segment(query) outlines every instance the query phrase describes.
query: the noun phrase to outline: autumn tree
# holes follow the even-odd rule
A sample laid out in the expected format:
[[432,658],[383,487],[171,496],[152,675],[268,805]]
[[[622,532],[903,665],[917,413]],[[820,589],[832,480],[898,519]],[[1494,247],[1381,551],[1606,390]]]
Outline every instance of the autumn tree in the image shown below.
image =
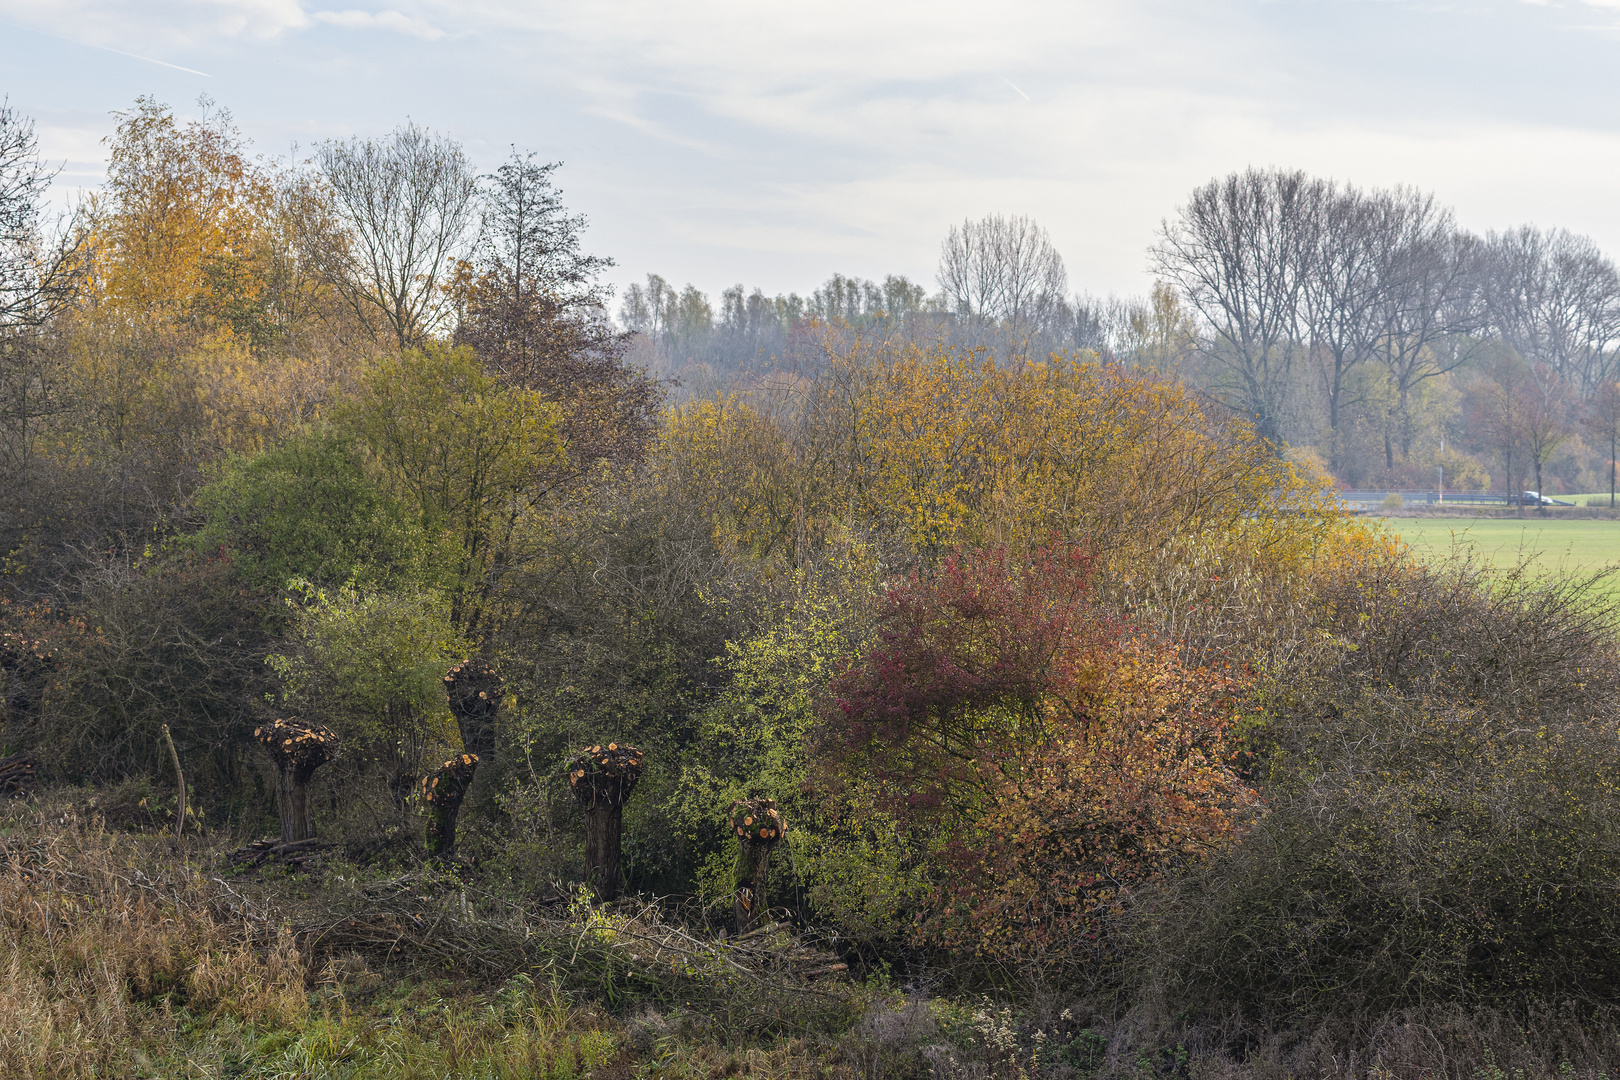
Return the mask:
[[610,291],[596,279],[613,261],[582,251],[583,217],[568,214],[551,176],[560,163],[540,164],[530,155],[515,154],[492,175],[484,178],[480,194],[481,229],[471,258],[458,263],[453,288],[459,314],[453,340],[472,347],[489,371],[505,385],[536,391],[561,406],[561,435],[569,447],[568,465],[577,474],[603,459],[623,460],[637,456],[651,433],[660,392],[654,380],[623,362],[627,338],[611,326],[603,309]]
[[[1144,375],[1062,357],[1014,368],[995,364],[987,354],[860,342],[832,356],[821,376],[722,401],[694,403],[670,419],[660,451],[694,503],[712,508],[717,527],[756,552],[816,542],[852,514],[928,558],[959,544],[1041,545],[1054,533],[1077,539],[1090,535],[1110,549],[1128,549],[1166,531],[1219,533],[1281,550],[1328,520],[1311,484],[1296,475],[1243,422],[1209,415],[1185,388]],[[1301,515],[1286,529],[1276,523],[1289,513]]]
[[291,436],[350,382],[352,358],[336,345],[348,331],[334,329],[335,295],[306,268],[320,242],[320,193],[285,199],[289,173],[254,157],[228,114],[205,101],[202,115],[188,119],[161,103],[144,97],[121,119],[109,143],[108,184],[81,207],[83,275],[72,300],[24,353],[29,414],[5,448],[21,472],[4,489],[7,551],[27,551],[34,566],[73,567],[87,548],[127,550],[157,522],[186,520],[191,497],[215,462],[231,453],[252,454]]
[[566,454],[557,433],[559,409],[535,391],[503,386],[481,368],[471,350],[430,346],[381,361],[364,378],[355,399],[338,412],[337,422],[363,439],[379,464],[384,488],[407,503],[424,533],[440,551],[452,622],[469,640],[478,641],[490,628],[499,578],[521,561],[525,529],[532,511],[551,493]]
[[255,264],[255,235],[269,211],[274,189],[267,173],[249,158],[247,146],[228,111],[203,98],[201,117],[182,124],[169,106],[144,96],[123,116],[111,143],[105,201],[97,215],[98,273],[102,296],[127,318],[150,327],[195,325],[204,330],[238,333],[251,339],[260,332],[252,313],[264,287],[262,267]]
[[915,575],[889,592],[875,642],[835,679],[821,747],[825,782],[834,791],[853,777],[866,784],[875,804],[934,854],[934,893],[917,921],[922,939],[996,958],[1045,963],[1072,961],[1105,946],[1112,907],[1123,892],[1230,843],[1251,796],[1233,768],[1232,725],[1240,713],[1230,674],[1186,667],[1173,651],[1104,616],[1091,602],[1092,561],[1080,551],[1059,546],[1016,559],[1003,550],[957,553],[931,576]]

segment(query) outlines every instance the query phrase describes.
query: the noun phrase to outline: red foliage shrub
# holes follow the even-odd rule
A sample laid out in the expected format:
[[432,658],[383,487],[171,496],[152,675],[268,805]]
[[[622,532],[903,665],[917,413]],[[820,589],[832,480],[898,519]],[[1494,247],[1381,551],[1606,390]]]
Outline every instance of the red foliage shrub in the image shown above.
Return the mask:
[[879,807],[930,850],[936,890],[916,929],[922,941],[1002,959],[1059,959],[1105,948],[1107,919],[1123,891],[1226,843],[1253,797],[1234,770],[1231,728],[1238,713],[1237,682],[1228,675],[1183,664],[1174,649],[1098,612],[1091,599],[1092,562],[1077,549],[1049,548],[1017,561],[1001,550],[961,553],[931,576],[916,575],[887,594],[876,644],[837,675],[823,750],[830,780],[866,777]]

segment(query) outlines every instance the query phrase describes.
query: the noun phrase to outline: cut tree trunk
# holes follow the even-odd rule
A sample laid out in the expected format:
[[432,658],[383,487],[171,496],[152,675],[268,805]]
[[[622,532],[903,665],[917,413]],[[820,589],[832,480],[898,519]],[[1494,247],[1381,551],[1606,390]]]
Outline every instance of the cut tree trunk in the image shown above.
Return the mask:
[[450,669],[443,678],[450,708],[457,721],[465,751],[487,761],[495,748],[495,720],[504,692],[504,680],[489,662],[480,658],[473,658]]
[[446,858],[454,854],[456,841],[456,829],[460,808],[476,772],[479,761],[477,754],[464,753],[443,763],[440,769],[423,778],[422,783],[424,800],[428,808],[428,819],[426,829],[426,848],[429,858]]
[[282,828],[281,843],[286,844],[313,839],[316,833],[309,795],[309,783],[315,770],[336,756],[340,739],[328,729],[290,717],[256,729],[254,735],[268,750],[278,773],[277,806]]
[[734,914],[737,934],[747,933],[762,918],[769,907],[768,874],[771,851],[786,833],[787,828],[773,800],[759,797],[735,801],[730,808],[731,825],[739,843],[739,854],[734,873]]
[[617,899],[622,891],[621,852],[622,810],[643,772],[643,753],[633,746],[609,743],[590,747],[577,755],[567,764],[566,773],[570,786],[585,812],[586,838],[585,860],[592,890],[600,903]]
[[586,809],[585,818],[585,862],[591,873],[593,890],[602,901],[616,900],[622,893],[623,884],[621,866],[622,806],[610,804]]

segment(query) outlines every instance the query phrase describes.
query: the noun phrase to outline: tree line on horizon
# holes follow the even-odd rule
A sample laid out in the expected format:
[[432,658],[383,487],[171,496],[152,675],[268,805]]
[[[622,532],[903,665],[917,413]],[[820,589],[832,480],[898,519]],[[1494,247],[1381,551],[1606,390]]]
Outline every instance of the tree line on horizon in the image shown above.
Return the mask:
[[1149,259],[1156,283],[1145,298],[1102,298],[1070,292],[1062,258],[1039,225],[1026,217],[994,215],[952,227],[942,245],[935,293],[896,275],[877,282],[836,274],[806,297],[727,288],[717,308],[693,285],[677,290],[657,274],[628,288],[618,311],[620,325],[637,336],[638,359],[706,390],[731,379],[815,363],[815,326],[832,322],[874,333],[983,349],[1011,363],[1071,349],[1181,378],[1246,417],[1294,458],[1351,486],[1516,490],[1595,491],[1610,486],[1620,403],[1620,272],[1591,239],[1562,230],[1525,226],[1476,236],[1431,194],[1405,187],[1366,190],[1294,171],[1252,169],[1201,185],[1162,227]]

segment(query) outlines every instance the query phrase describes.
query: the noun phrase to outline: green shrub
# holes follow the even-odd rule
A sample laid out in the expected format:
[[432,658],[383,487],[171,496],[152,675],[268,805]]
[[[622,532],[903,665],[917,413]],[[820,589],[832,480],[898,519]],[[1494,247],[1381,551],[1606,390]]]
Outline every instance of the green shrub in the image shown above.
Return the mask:
[[1268,729],[1277,742],[1260,783],[1266,806],[1242,843],[1178,882],[1138,897],[1137,988],[1197,1008],[1273,1018],[1456,1002],[1505,1007],[1535,1000],[1604,1001],[1620,993],[1620,897],[1610,884],[1620,876],[1620,800],[1615,774],[1620,695],[1613,612],[1590,580],[1534,581],[1521,569],[1488,578],[1459,564],[1428,569],[1391,560],[1327,587],[1318,599],[1314,646],[1301,651],[1273,688]]

